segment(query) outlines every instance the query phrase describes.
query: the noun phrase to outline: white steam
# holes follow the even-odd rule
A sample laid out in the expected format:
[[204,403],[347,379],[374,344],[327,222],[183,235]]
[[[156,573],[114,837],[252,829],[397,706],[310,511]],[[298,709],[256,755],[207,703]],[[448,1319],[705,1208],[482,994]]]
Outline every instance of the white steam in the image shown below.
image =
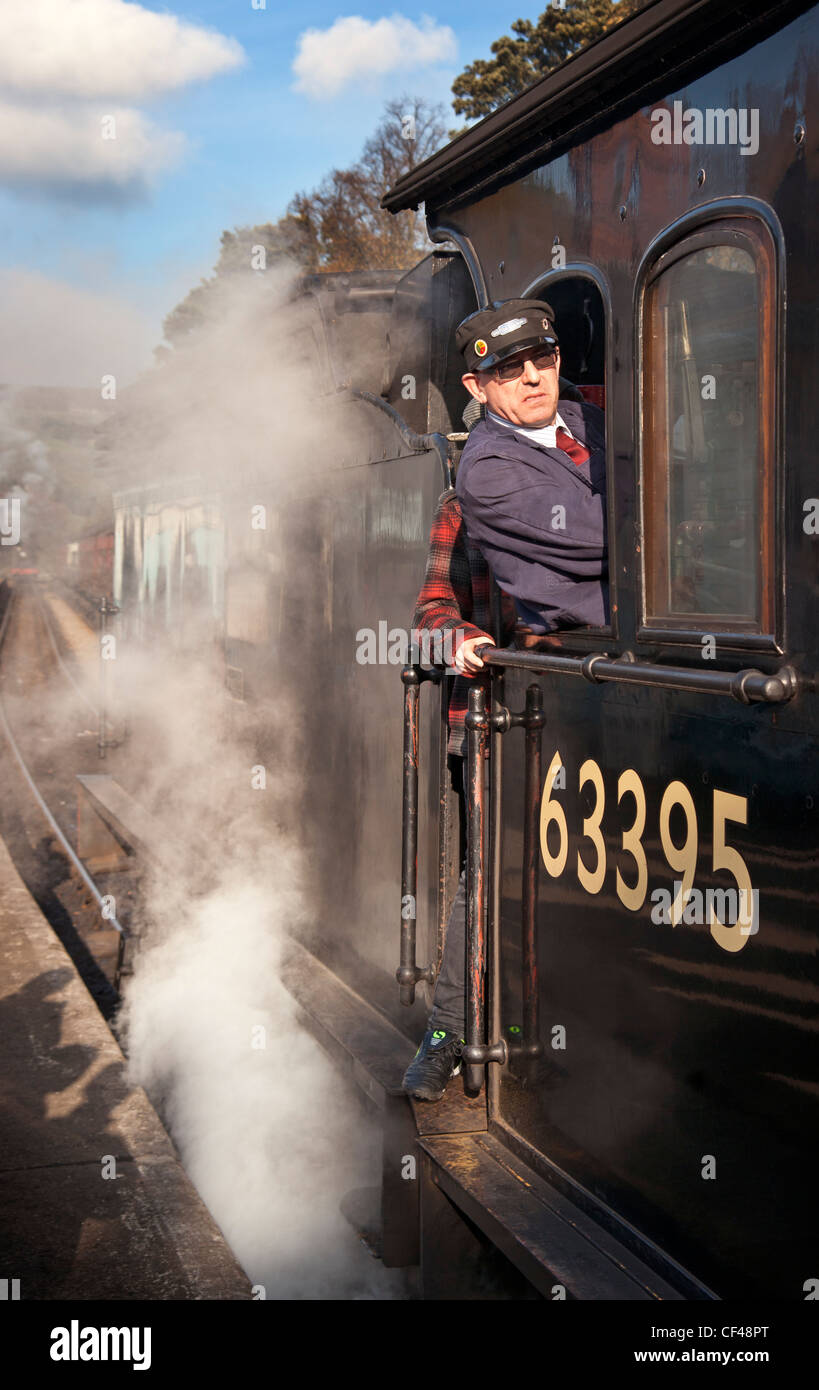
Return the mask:
[[372,1137],[317,1045],[298,1024],[294,1002],[277,977],[281,935],[293,919],[293,851],[270,847],[278,889],[262,885],[243,872],[227,873],[217,889],[162,919],[158,941],[141,956],[128,996],[128,1038],[132,1071],[162,1110],[190,1176],[253,1283],[264,1285],[267,1298],[383,1296],[371,1258],[357,1249],[337,1205],[346,1188],[360,1184],[370,1165]]
[[132,380],[150,360],[157,329],[151,316],[116,294],[78,288],[66,282],[18,267],[0,270],[0,300],[5,308],[0,320],[0,381],[16,386],[85,387],[94,389],[98,406],[104,408],[100,395],[102,376],[112,373],[121,386]]
[[[338,1211],[344,1192],[379,1181],[377,1135],[319,1046],[298,1022],[296,1004],[280,982],[279,963],[288,933],[314,915],[298,829],[302,767],[298,720],[304,675],[296,664],[294,690],[287,688],[285,664],[264,709],[256,707],[269,750],[264,787],[253,786],[254,745],[243,723],[248,711],[227,699],[218,647],[179,659],[152,644],[140,654],[124,640],[116,672],[117,702],[127,696],[133,739],[122,755],[122,777],[170,832],[163,868],[153,873],[144,906],[148,922],[135,959],[122,1019],[132,1077],[145,1087],[164,1117],[191,1177],[253,1283],[263,1285],[268,1298],[378,1298],[402,1296],[402,1275],[389,1276],[366,1252]],[[294,469],[301,476],[321,452],[323,424],[315,403],[320,382],[297,359],[298,326],[287,300],[291,276],[279,271],[258,279],[238,277],[209,309],[213,319],[172,362],[142,379],[125,410],[113,465],[133,483],[201,476],[225,498],[261,500],[249,479],[263,478],[268,500]]]

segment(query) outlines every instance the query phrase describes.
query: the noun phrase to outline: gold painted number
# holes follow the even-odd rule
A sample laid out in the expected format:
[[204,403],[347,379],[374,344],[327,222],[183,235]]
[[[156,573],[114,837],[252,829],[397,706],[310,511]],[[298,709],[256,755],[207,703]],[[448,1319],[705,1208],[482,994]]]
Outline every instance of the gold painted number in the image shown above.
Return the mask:
[[710,931],[717,944],[726,951],[737,952],[743,949],[752,934],[758,930],[755,900],[748,868],[739,852],[725,843],[726,822],[730,820],[746,826],[748,810],[747,798],[715,789],[713,797],[713,867],[715,871],[722,869],[731,873],[737,882],[738,894],[738,907],[734,926],[728,926],[719,920],[712,904],[709,916]]
[[605,795],[602,771],[594,760],[589,759],[584,762],[580,769],[579,780],[580,792],[588,781],[595,787],[596,798],[592,815],[583,820],[583,837],[591,840],[596,852],[596,862],[594,870],[590,872],[577,850],[577,869],[579,882],[588,893],[595,894],[600,891],[604,883],[606,867],[606,852],[605,843],[600,827],[605,805]]
[[648,882],[647,859],[641,842],[646,820],[646,799],[643,784],[635,770],[627,768],[618,779],[618,806],[625,794],[631,794],[635,801],[635,818],[631,828],[622,832],[622,849],[631,855],[637,865],[637,882],[632,888],[625,882],[618,867],[616,874],[616,889],[618,897],[629,911],[639,911],[645,900]]
[[[561,754],[557,750],[548,769],[543,790],[540,817],[540,841],[543,860],[549,874],[553,877],[559,877],[565,868],[568,852],[568,834],[566,817],[564,807],[551,799],[555,776],[562,767]],[[553,855],[548,847],[548,831],[552,823],[557,824],[559,835],[559,845],[557,854]]]
[[[696,813],[691,793],[682,782],[673,780],[665,790],[660,807],[660,827],[662,847],[670,867],[684,876],[670,909],[671,925],[675,926],[679,924],[693,884],[698,852],[698,834]],[[679,847],[675,845],[670,833],[670,821],[671,811],[674,805],[681,805],[686,819],[686,835],[683,844]]]

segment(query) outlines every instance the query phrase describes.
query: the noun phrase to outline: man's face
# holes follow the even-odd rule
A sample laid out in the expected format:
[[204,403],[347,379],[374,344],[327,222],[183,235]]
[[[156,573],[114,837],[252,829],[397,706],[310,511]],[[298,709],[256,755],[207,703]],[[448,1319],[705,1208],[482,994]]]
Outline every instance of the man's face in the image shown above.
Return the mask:
[[[513,424],[529,428],[537,428],[552,424],[558,409],[560,359],[559,350],[555,350],[550,365],[542,365],[547,350],[541,347],[526,349],[498,364],[504,375],[509,376],[514,369],[515,375],[509,380],[500,380],[496,369],[465,374],[461,379],[470,394],[496,414]],[[541,366],[531,359],[540,359]]]

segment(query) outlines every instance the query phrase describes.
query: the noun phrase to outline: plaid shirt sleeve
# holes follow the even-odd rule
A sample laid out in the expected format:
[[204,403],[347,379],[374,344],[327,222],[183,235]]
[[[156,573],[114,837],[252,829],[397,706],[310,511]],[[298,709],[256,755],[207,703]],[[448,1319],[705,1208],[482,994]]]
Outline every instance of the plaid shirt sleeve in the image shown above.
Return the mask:
[[[432,632],[463,631],[464,638],[485,637],[491,641],[491,578],[489,569],[480,551],[469,543],[457,495],[452,488],[440,498],[432,524],[425,577],[414,611],[412,625],[415,630]],[[465,720],[472,677],[459,673],[452,680],[448,703],[448,753],[459,756],[465,755]],[[516,620],[513,600],[501,592],[500,599],[505,641],[510,636]]]
[[490,635],[479,623],[488,621],[488,573],[484,581],[486,594],[476,594],[475,587],[484,578],[475,574],[467,552],[467,540],[459,502],[453,490],[443,494],[438,504],[432,524],[425,575],[413,615],[412,626],[419,631],[464,631],[464,639]]

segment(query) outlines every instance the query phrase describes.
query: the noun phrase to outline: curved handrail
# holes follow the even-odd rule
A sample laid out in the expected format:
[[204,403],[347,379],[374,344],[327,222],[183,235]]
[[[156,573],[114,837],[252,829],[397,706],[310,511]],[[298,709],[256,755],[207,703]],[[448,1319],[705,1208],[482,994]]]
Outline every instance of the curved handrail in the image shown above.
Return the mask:
[[446,438],[438,432],[420,435],[413,431],[397,410],[383,398],[363,389],[349,387],[351,396],[363,400],[373,405],[388,417],[400,434],[405,443],[415,452],[423,452],[436,451],[439,456],[446,486],[450,487],[454,485],[454,478]]

